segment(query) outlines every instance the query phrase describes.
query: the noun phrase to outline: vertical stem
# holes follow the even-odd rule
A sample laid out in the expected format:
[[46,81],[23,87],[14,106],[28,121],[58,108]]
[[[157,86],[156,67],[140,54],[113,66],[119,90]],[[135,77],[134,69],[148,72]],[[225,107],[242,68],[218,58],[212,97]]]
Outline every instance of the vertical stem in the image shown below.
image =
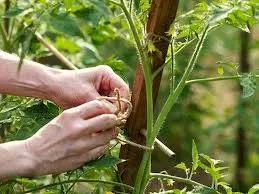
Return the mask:
[[[237,132],[237,162],[236,177],[238,189],[243,192],[245,192],[246,188],[245,182],[246,178],[244,172],[246,165],[248,149],[247,146],[247,136],[246,132],[247,130],[247,125],[246,116],[244,113],[248,111],[246,110],[249,106],[249,102],[246,101],[248,100],[240,99],[239,106],[238,111],[239,109],[239,126]],[[246,32],[241,32],[240,35],[241,40],[240,61],[240,69],[242,73],[246,73],[250,71],[249,58],[249,50],[250,34]],[[240,93],[242,92],[242,88],[240,88]]]
[[171,61],[172,59],[171,64],[171,92],[173,92],[175,88],[175,82],[176,76],[175,78],[176,70],[176,64],[174,52],[175,46],[174,48],[175,44],[175,39],[173,36],[172,41],[170,44],[171,50]]
[[[147,146],[153,146],[153,143],[150,138],[153,132],[153,100],[152,83],[153,83],[151,70],[151,66],[150,61],[147,54],[145,52],[141,43],[139,33],[138,35],[137,29],[129,12],[125,4],[124,0],[121,0],[121,6],[128,21],[129,25],[134,37],[136,44],[140,57],[141,64],[143,65],[143,70],[145,81],[146,90],[147,104]],[[143,188],[142,184],[143,178],[143,177],[148,179],[147,173],[149,175],[150,172],[146,172],[145,170],[148,164],[148,161],[151,160],[151,152],[149,151],[145,151],[137,176],[135,184],[134,192],[133,193],[139,194]],[[145,183],[148,180],[144,180]]]
[[6,32],[3,25],[0,23],[0,34],[1,34],[4,46],[4,50],[8,52],[10,52],[9,42],[8,41]]
[[[7,36],[9,33],[9,28],[10,18],[6,17],[5,17],[4,21],[4,25]],[[10,7],[10,0],[5,0],[5,13],[6,15]]]
[[154,132],[151,139],[153,142],[158,133],[169,112],[174,104],[175,104],[179,96],[183,90],[186,84],[185,83],[189,77],[195,66],[199,55],[202,48],[204,42],[207,36],[208,28],[209,30],[209,24],[205,29],[202,35],[197,44],[193,54],[185,71],[181,79],[174,92],[171,92],[157,119],[154,126]]

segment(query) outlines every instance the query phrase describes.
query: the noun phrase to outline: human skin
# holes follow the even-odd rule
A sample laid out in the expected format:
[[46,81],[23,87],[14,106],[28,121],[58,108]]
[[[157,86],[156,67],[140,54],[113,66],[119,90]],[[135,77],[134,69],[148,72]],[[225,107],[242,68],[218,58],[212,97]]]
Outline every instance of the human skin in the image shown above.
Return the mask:
[[54,101],[58,105],[66,110],[60,115],[45,126],[40,129],[36,134],[26,140],[16,141],[0,144],[0,179],[7,179],[11,176],[34,176],[59,173],[80,167],[83,164],[104,154],[108,147],[109,142],[117,136],[118,132],[114,127],[118,124],[118,120],[115,114],[116,110],[116,106],[108,102],[96,100],[101,96],[112,96],[115,88],[119,88],[122,97],[129,98],[129,89],[127,84],[107,66],[101,66],[79,70],[62,70],[50,68],[31,61],[25,60],[19,73],[18,68],[19,58],[13,55],[0,51],[0,93],[10,94],[24,96],[37,97]]

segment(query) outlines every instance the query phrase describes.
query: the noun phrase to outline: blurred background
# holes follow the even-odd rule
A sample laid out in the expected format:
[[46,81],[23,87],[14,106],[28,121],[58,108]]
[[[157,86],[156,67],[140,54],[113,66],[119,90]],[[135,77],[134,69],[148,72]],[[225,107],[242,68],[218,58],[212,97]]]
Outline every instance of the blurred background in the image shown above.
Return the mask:
[[[192,139],[196,142],[199,152],[206,154],[216,159],[225,161],[226,165],[230,167],[226,178],[236,190],[245,191],[259,181],[259,107],[258,88],[254,95],[248,98],[242,99],[242,90],[238,81],[233,80],[196,84],[186,87],[183,93],[160,132],[159,138],[177,154],[171,158],[156,150],[153,155],[153,171],[158,172],[165,170],[171,174],[183,175],[181,171],[173,167],[182,161],[191,165],[191,155]],[[0,0],[0,11],[2,16],[2,24],[11,38],[19,40],[13,43],[12,48],[6,46],[1,39],[1,49],[18,54],[22,52],[20,42],[26,42],[29,34],[34,33],[21,25],[25,20],[28,25],[33,21],[37,27],[37,31],[51,42],[75,64],[81,68],[95,66],[101,64],[106,64],[110,66],[132,86],[134,81],[134,76],[137,57],[136,51],[126,21],[114,5],[107,6],[105,1],[82,0],[67,12],[66,7],[58,1],[40,0],[14,1]],[[259,26],[254,26],[250,28],[251,33],[244,32],[229,25],[223,25],[210,32],[205,44],[198,62],[198,66],[192,74],[192,78],[218,77],[218,61],[229,63],[238,64],[240,71],[258,73],[259,49]],[[60,112],[50,104],[41,104],[37,101],[28,108],[2,115],[4,121],[0,122],[2,141],[26,138]],[[31,37],[31,43],[26,52],[27,57],[44,64],[59,68],[65,68],[60,61],[38,42],[35,37]],[[169,70],[165,67],[160,91],[156,107],[156,112],[160,110],[169,92]],[[178,78],[186,66],[196,44],[192,44],[176,57],[177,71]],[[200,2],[196,0],[180,0],[178,16],[193,9],[196,4]],[[1,105],[3,114],[3,107],[12,107],[21,103],[24,99],[9,97],[9,102],[2,101]],[[203,183],[210,184],[210,178],[206,174],[198,173],[193,177]],[[113,178],[109,170],[103,169],[102,173]],[[231,75],[232,69],[226,68],[224,74]],[[98,176],[92,171],[89,176]],[[34,112],[41,111],[37,116]]]

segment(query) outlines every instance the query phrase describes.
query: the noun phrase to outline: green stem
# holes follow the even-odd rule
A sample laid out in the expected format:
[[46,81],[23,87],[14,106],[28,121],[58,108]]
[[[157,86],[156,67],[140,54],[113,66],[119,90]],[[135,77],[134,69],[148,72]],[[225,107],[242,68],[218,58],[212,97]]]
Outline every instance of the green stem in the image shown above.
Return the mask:
[[1,34],[4,46],[4,50],[8,52],[10,52],[10,46],[7,38],[8,36],[2,24],[0,24],[0,34]]
[[171,92],[173,92],[175,88],[175,83],[176,77],[175,73],[176,75],[176,62],[174,53],[175,45],[174,46],[175,42],[175,38],[173,36],[172,41],[171,45],[170,43],[171,49]]
[[[181,51],[185,49],[185,48],[193,43],[197,38],[198,37],[196,37],[192,39],[179,48],[174,52],[174,57],[181,53]],[[153,73],[152,78],[154,79],[164,68],[167,64],[169,64],[172,59],[172,56],[170,57],[166,60],[165,64],[161,66]],[[220,25],[215,25],[211,27],[208,30],[208,32],[214,29]]]
[[206,38],[209,27],[210,26],[207,26],[204,31],[201,37],[198,42],[194,52],[184,73],[181,79],[174,92],[171,92],[169,96],[158,117],[154,126],[154,132],[152,135],[152,139],[153,141],[156,137],[160,129],[168,114],[172,107],[176,102],[179,96],[182,92],[186,84],[185,83],[190,75],[194,68],[198,58],[204,42]]
[[180,183],[183,183],[187,185],[193,186],[197,186],[207,188],[211,188],[207,186],[202,184],[189,179],[179,177],[175,176],[168,175],[164,174],[156,173],[151,173],[150,176],[152,178],[157,178],[170,179]]
[[[188,85],[197,83],[210,82],[217,81],[232,80],[237,80],[241,78],[243,76],[239,75],[236,75],[238,76],[225,76],[219,77],[205,78],[190,80],[189,80],[184,83]],[[255,75],[255,76],[258,80],[259,76],[259,75]]]
[[[146,90],[147,104],[147,146],[153,146],[153,141],[149,138],[152,136],[153,130],[153,99],[152,86],[153,82],[152,80],[151,65],[149,61],[148,55],[145,52],[141,43],[139,33],[138,35],[137,29],[129,12],[125,4],[124,0],[120,0],[121,4],[121,7],[125,15],[128,22],[133,35],[140,58],[140,61],[143,66],[143,70],[145,81]],[[143,178],[147,172],[145,172],[146,167],[151,156],[150,152],[145,151],[143,157],[137,176],[135,184],[134,192],[132,193],[137,194],[141,192]]]
[[45,185],[29,190],[28,190],[24,192],[19,193],[19,194],[23,194],[28,193],[39,191],[43,189],[46,189],[52,187],[57,186],[61,184],[65,184],[77,182],[80,183],[78,182],[83,183],[81,182],[90,183],[99,183],[108,185],[121,186],[122,186],[130,190],[134,190],[132,189],[134,188],[128,185],[116,182],[108,181],[97,180],[91,179],[80,179],[78,180],[68,180],[56,183],[48,184],[50,185]]

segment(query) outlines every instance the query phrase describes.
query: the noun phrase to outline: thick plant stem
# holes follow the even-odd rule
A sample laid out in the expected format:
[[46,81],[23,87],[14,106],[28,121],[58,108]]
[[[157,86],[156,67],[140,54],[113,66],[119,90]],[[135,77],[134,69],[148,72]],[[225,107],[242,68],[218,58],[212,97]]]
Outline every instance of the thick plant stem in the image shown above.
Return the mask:
[[[146,145],[152,147],[153,147],[153,143],[150,138],[152,136],[153,130],[153,103],[152,82],[153,84],[151,69],[151,65],[148,56],[145,52],[141,43],[140,38],[135,25],[131,16],[125,4],[124,0],[121,0],[121,6],[124,13],[128,21],[131,30],[133,34],[140,57],[140,61],[143,67],[143,71],[145,80],[146,91],[147,103],[147,136]],[[144,192],[140,190],[144,189],[147,182],[148,177],[146,176],[148,172],[144,171],[147,167],[149,160],[151,160],[151,153],[146,151],[145,151],[137,176],[134,189],[133,194],[138,194],[142,192]]]
[[194,52],[184,73],[181,79],[174,92],[171,92],[169,96],[158,117],[154,126],[154,131],[152,135],[151,140],[153,141],[154,139],[157,135],[161,127],[173,105],[175,104],[179,96],[183,90],[186,84],[185,83],[189,77],[191,72],[193,71],[193,67],[194,68],[196,63],[201,49],[206,38],[209,27],[210,26],[207,26],[204,31],[201,37],[198,42]]

